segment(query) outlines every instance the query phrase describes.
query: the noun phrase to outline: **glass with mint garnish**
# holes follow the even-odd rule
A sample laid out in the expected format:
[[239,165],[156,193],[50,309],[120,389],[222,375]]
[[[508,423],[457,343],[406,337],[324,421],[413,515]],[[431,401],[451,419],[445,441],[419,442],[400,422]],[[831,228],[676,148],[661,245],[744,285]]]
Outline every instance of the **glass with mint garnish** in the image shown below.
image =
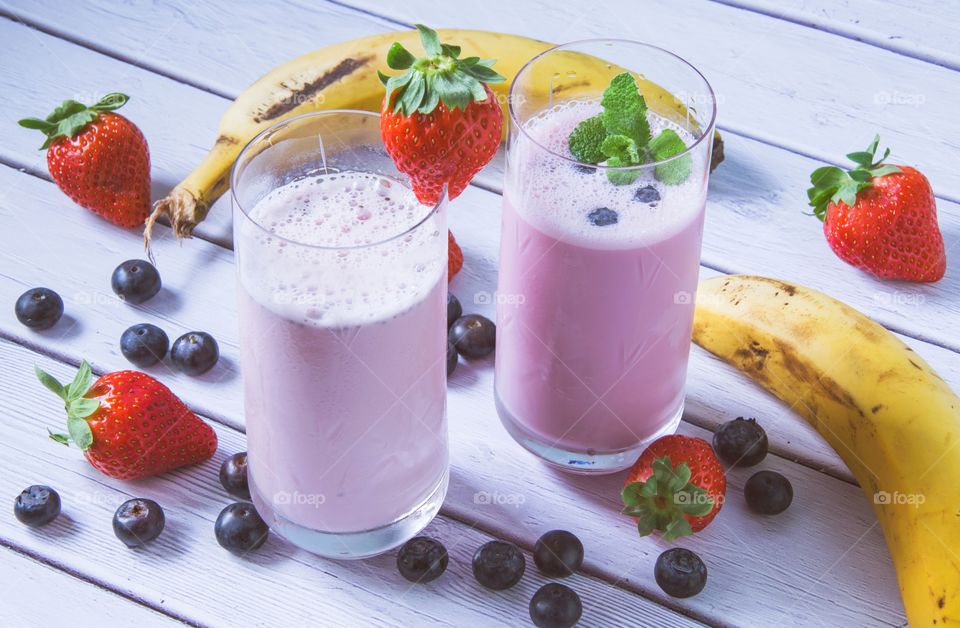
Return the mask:
[[676,430],[682,412],[716,111],[715,97],[705,78],[684,60],[660,48],[623,40],[592,40],[558,46],[532,59],[514,79],[509,100],[510,123],[503,202],[497,311],[496,404],[502,423],[520,444],[553,465],[577,473],[611,473],[630,466],[650,441]]

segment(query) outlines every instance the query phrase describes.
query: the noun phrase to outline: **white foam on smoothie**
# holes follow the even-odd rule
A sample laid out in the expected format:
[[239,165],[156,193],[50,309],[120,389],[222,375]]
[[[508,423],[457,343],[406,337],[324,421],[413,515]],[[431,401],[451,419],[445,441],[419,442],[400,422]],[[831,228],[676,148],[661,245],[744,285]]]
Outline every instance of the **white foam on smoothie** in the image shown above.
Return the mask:
[[410,232],[432,209],[420,204],[411,190],[396,180],[368,173],[344,172],[307,176],[270,191],[249,212],[250,220],[239,225],[238,254],[242,287],[258,302],[288,319],[322,327],[347,327],[385,321],[417,305],[442,278],[447,262],[445,245],[447,237],[436,214]]
[[[517,159],[518,163],[509,167],[506,194],[508,201],[525,220],[540,230],[556,238],[594,248],[626,248],[659,242],[676,234],[698,217],[705,203],[705,164],[694,155],[690,177],[681,185],[667,185],[656,180],[653,168],[645,168],[636,181],[628,185],[612,185],[601,167],[590,173],[579,172],[573,163],[542,150],[541,146],[557,154],[570,156],[568,138],[572,130],[583,120],[603,110],[597,100],[576,100],[562,103],[528,120],[524,128],[529,137],[517,138],[510,160]],[[673,129],[689,147],[696,140],[690,132],[666,118],[648,111],[648,119],[653,137],[666,128]],[[592,210],[604,207],[617,211],[618,223],[604,226],[592,225],[587,216]],[[654,186],[661,198],[654,205],[633,199],[636,191],[646,186]]]

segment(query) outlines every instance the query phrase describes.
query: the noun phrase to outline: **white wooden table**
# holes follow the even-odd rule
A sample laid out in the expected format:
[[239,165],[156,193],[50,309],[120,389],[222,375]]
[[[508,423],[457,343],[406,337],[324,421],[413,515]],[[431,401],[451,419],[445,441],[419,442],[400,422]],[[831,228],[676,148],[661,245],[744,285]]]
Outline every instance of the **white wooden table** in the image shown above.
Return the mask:
[[[959,4],[945,0],[722,0],[569,2],[501,0],[465,2],[347,0],[257,2],[2,0],[0,9],[0,230],[0,482],[0,625],[148,625],[181,622],[206,625],[521,625],[527,621],[527,601],[545,580],[531,567],[519,587],[494,595],[473,582],[468,561],[477,546],[493,537],[508,538],[528,551],[543,531],[562,527],[577,532],[587,548],[583,572],[568,581],[584,599],[583,625],[897,625],[905,622],[890,557],[868,502],[830,447],[787,409],[727,367],[694,347],[683,433],[703,435],[736,415],[757,416],[770,433],[773,454],[762,464],[791,478],[797,498],[785,515],[763,519],[748,515],[739,496],[749,471],[729,474],[730,500],[712,527],[684,544],[702,555],[711,573],[704,593],[683,602],[666,597],[653,581],[653,562],[667,544],[637,537],[631,521],[617,514],[620,477],[578,478],[552,473],[512,442],[498,423],[492,399],[492,361],[460,365],[449,387],[452,482],[444,510],[427,531],[445,541],[453,560],[444,578],[412,589],[395,571],[393,554],[355,563],[325,561],[274,538],[247,559],[238,559],[216,546],[212,521],[228,501],[215,476],[222,459],[244,448],[229,211],[222,200],[191,241],[178,245],[164,227],[155,247],[166,290],[142,307],[124,305],[111,294],[108,276],[119,261],[143,255],[139,236],[113,227],[74,206],[49,180],[37,135],[14,125],[18,117],[45,113],[66,96],[89,100],[122,89],[133,97],[123,112],[143,128],[151,147],[155,196],[159,197],[191,170],[214,140],[217,121],[230,99],[272,66],[318,46],[422,22],[433,25],[507,31],[558,42],[603,35],[645,40],[678,52],[703,71],[718,93],[727,158],[711,181],[702,275],[739,272],[773,275],[815,287],[845,300],[898,333],[960,390],[960,277],[955,246],[960,235],[960,131],[956,111],[960,89]],[[91,469],[77,452],[46,439],[46,427],[60,424],[62,408],[33,380],[33,363],[65,378],[86,357],[98,373],[126,368],[117,340],[127,325],[152,321],[174,335],[193,328],[213,332],[224,355],[217,369],[197,380],[157,367],[154,373],[216,427],[222,444],[214,459],[198,467],[135,483],[116,482]],[[946,278],[932,286],[880,283],[843,264],[829,252],[817,220],[804,215],[808,175],[814,168],[865,146],[877,131],[898,162],[919,165],[934,184],[950,262]],[[467,256],[467,267],[451,286],[469,310],[493,315],[491,306],[473,303],[473,295],[495,287],[501,177],[494,164],[454,203],[450,220]],[[113,535],[109,521],[118,503],[134,495],[157,499],[168,512],[167,531],[147,549],[129,552]],[[38,284],[56,289],[66,300],[67,316],[54,329],[34,334],[16,322],[12,306],[19,293]],[[31,483],[50,483],[64,498],[64,515],[50,527],[34,531],[16,522],[9,504],[20,490]],[[482,492],[501,496],[508,504],[477,504]]]

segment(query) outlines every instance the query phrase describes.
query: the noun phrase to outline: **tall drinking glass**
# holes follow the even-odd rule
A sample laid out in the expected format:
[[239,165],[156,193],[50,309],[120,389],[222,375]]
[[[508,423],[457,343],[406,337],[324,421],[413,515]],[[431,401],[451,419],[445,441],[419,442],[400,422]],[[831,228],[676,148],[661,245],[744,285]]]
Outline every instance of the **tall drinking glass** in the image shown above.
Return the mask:
[[[502,423],[522,446],[554,465],[579,473],[608,473],[630,466],[649,441],[675,430],[682,415],[716,106],[711,88],[702,75],[682,59],[656,47],[624,40],[592,40],[558,46],[534,58],[520,71],[511,88],[509,133],[501,235],[496,366],[496,403]],[[613,77],[626,71],[632,72],[646,101],[652,136],[670,128],[686,142],[687,150],[666,160],[632,167],[611,168],[576,161],[568,145],[568,137],[577,124],[601,111],[600,99]],[[688,175],[679,183],[668,174],[687,171]]]
[[240,154],[232,172],[235,244],[239,284],[239,315],[247,433],[249,483],[254,504],[272,530],[304,549],[333,558],[358,558],[377,554],[399,545],[420,531],[438,511],[448,484],[448,451],[445,396],[447,248],[446,197],[433,207],[421,206],[381,145],[378,115],[352,111],[330,111],[291,118],[260,133]]

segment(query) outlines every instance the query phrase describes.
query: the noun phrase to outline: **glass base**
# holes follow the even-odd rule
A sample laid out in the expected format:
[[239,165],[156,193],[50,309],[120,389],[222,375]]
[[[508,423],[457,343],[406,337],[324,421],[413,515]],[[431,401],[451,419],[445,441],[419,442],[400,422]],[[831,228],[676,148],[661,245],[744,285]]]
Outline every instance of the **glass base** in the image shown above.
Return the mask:
[[637,444],[625,449],[609,451],[585,450],[567,450],[557,446],[553,443],[547,443],[527,430],[506,408],[500,399],[499,394],[495,394],[496,408],[502,424],[516,442],[551,466],[570,473],[585,475],[599,475],[615,473],[631,467],[646,447],[653,441],[663,436],[676,432],[682,417],[684,405],[682,402],[675,414],[658,430]]
[[[424,529],[438,513],[446,495],[449,482],[449,471],[446,471],[436,487],[420,505],[404,516],[384,526],[357,532],[326,532],[307,528],[284,518],[271,509],[260,513],[272,531],[295,545],[310,552],[327,558],[351,560],[367,558],[381,554],[401,545]],[[251,494],[257,496],[253,479],[250,476]]]

